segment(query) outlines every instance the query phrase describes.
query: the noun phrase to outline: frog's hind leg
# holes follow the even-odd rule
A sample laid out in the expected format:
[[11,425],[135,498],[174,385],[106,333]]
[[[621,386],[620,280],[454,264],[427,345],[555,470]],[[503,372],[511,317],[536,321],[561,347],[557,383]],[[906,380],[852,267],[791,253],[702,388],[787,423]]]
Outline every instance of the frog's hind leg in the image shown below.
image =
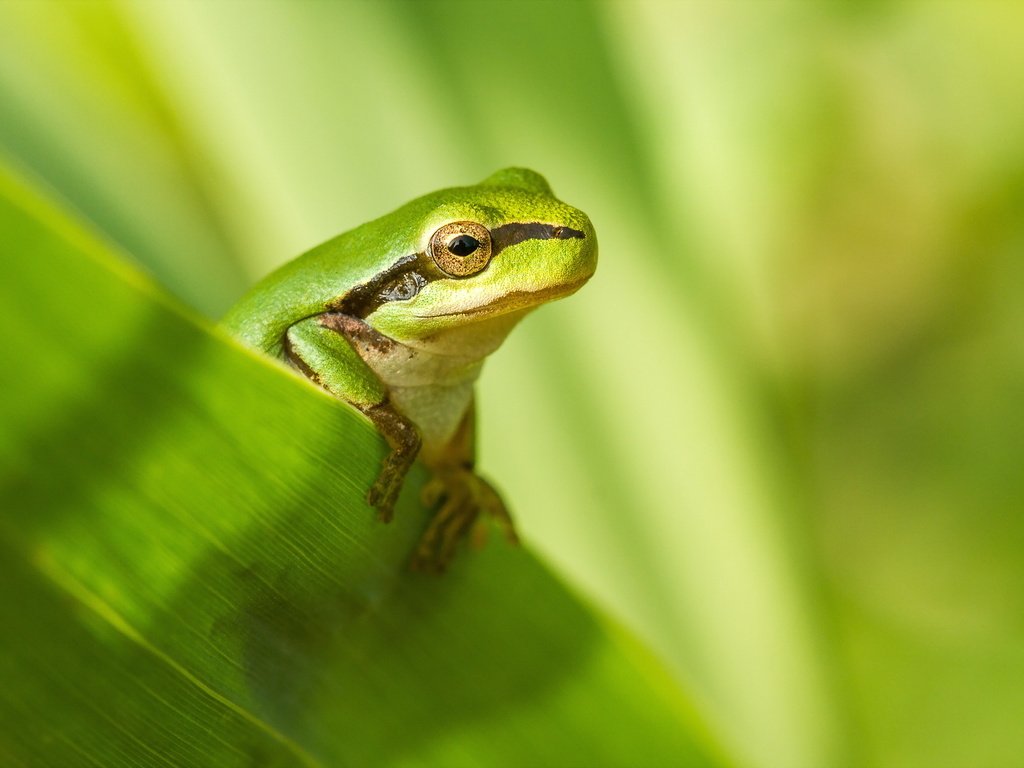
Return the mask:
[[440,506],[421,538],[411,563],[413,570],[443,572],[456,554],[458,546],[467,536],[482,514],[494,519],[510,543],[517,544],[518,540],[513,521],[500,495],[488,482],[474,472],[474,448],[475,406],[471,404],[458,429],[448,445],[442,460],[434,468],[434,475],[424,487],[421,498],[425,506],[432,507]]

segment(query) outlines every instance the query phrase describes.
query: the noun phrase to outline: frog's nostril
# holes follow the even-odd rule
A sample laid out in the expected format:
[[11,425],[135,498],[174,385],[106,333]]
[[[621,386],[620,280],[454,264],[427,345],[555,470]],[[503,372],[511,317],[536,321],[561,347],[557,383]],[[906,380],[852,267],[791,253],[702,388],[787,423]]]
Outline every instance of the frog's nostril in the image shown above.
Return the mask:
[[551,227],[550,233],[550,237],[554,239],[586,239],[586,234],[582,231],[563,225],[555,225]]

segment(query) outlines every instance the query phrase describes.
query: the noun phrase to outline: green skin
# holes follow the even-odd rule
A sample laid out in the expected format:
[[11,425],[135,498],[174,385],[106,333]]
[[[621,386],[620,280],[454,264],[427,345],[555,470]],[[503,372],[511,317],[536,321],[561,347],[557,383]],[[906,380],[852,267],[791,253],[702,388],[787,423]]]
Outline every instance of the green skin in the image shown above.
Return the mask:
[[557,200],[541,175],[522,168],[507,168],[472,186],[446,189],[418,198],[397,210],[321,244],[270,274],[236,304],[223,321],[225,327],[249,346],[289,362],[310,379],[366,415],[392,448],[367,496],[382,520],[389,521],[405,476],[417,456],[433,473],[422,500],[438,508],[413,557],[414,568],[442,571],[482,511],[500,521],[509,539],[515,541],[513,524],[498,494],[473,471],[473,387],[485,357],[497,348],[514,325],[535,306],[574,293],[594,273],[597,257],[596,235],[586,214]]

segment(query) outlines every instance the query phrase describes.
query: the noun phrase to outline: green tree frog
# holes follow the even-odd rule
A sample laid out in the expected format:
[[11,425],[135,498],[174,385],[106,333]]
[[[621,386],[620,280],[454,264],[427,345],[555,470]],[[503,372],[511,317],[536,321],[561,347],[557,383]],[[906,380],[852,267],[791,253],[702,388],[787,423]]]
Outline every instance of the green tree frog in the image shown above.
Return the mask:
[[412,556],[414,568],[442,571],[481,512],[493,516],[514,542],[514,525],[499,495],[474,472],[474,386],[483,362],[524,315],[541,304],[572,294],[590,278],[596,267],[598,243],[587,215],[557,200],[543,176],[523,168],[507,168],[476,185],[446,189],[418,198],[389,214],[333,238],[289,262],[262,280],[230,310],[223,322],[226,328],[249,346],[286,361],[313,382],[364,413],[391,448],[366,498],[383,522],[389,521],[406,473],[417,456],[433,475],[423,490],[424,503],[437,509]]

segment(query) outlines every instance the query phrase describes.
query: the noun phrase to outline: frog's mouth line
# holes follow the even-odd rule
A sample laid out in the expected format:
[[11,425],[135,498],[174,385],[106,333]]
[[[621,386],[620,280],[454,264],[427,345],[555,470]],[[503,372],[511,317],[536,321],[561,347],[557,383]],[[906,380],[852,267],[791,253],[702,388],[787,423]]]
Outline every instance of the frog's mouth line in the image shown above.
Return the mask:
[[544,303],[569,296],[581,288],[588,280],[589,276],[573,282],[534,291],[514,291],[506,294],[490,303],[458,311],[414,315],[417,319],[450,318],[482,318],[506,314],[519,310],[535,307]]

